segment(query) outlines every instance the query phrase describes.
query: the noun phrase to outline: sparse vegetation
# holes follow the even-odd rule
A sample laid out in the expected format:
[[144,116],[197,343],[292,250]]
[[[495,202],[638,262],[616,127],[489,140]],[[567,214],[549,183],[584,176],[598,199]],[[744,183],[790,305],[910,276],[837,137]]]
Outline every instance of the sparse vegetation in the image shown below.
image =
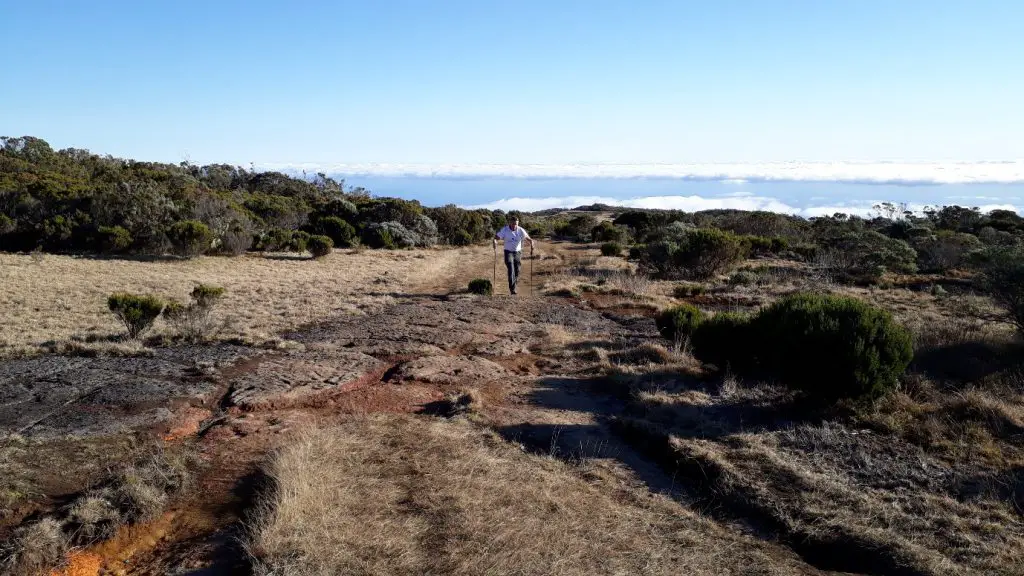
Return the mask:
[[177,301],[169,301],[164,309],[163,314],[168,323],[175,328],[179,335],[190,341],[198,341],[212,336],[217,331],[217,324],[213,315],[213,309],[223,296],[225,291],[222,287],[198,284],[190,294],[191,302],[185,305]]
[[617,242],[611,242],[606,242],[601,245],[600,249],[602,256],[611,257],[617,257],[622,255],[623,247]]

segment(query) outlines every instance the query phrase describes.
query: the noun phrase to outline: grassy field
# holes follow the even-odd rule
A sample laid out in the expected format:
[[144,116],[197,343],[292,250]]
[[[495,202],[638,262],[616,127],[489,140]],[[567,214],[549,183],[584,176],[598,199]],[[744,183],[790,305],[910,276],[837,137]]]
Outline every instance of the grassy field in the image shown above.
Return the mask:
[[358,418],[337,426],[306,432],[301,438],[278,452],[268,470],[275,486],[259,509],[248,547],[256,559],[256,574],[324,575],[329,574],[651,574],[800,574],[799,563],[751,538],[729,532],[664,497],[653,497],[641,488],[610,490],[593,480],[601,471],[571,466],[555,458],[527,454],[492,433],[466,422],[399,416]]
[[[280,332],[335,314],[357,314],[392,302],[392,293],[401,293],[432,281],[436,275],[445,275],[467,256],[468,250],[435,250],[407,251],[340,251],[318,261],[293,255],[247,255],[236,257],[201,257],[189,260],[145,261],[64,256],[0,254],[0,274],[5,288],[0,294],[0,309],[4,309],[4,321],[0,326],[0,357],[32,354],[44,349],[73,352],[82,350],[136,352],[140,345],[118,341],[125,329],[107,309],[106,298],[113,292],[147,293],[187,301],[189,292],[198,283],[213,284],[227,289],[216,314],[223,328],[216,336],[223,339],[236,339],[259,344],[275,338]],[[158,320],[150,336],[171,333],[162,320]]]

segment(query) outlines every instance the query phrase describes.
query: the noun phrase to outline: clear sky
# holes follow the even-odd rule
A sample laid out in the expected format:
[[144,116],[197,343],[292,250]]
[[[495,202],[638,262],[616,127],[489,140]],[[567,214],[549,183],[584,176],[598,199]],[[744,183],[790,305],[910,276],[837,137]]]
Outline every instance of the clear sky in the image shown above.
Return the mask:
[[0,0],[0,135],[38,135],[55,145],[150,160],[238,163],[359,162],[425,163],[722,162],[869,160],[967,160],[1024,158],[1024,2],[1017,0],[600,1],[536,0],[302,1]]

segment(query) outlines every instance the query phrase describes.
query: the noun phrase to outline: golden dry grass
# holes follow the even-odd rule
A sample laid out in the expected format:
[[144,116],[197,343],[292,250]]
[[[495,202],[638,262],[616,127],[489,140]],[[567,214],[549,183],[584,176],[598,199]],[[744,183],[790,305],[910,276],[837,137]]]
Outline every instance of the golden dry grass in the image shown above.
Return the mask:
[[[218,336],[262,344],[278,333],[333,314],[358,313],[384,305],[392,299],[390,293],[409,291],[437,274],[444,275],[459,263],[460,251],[438,249],[413,251],[336,251],[326,258],[314,260],[297,257],[265,257],[253,254],[236,257],[202,257],[191,260],[143,261],[99,259],[52,255],[39,258],[26,255],[0,254],[0,273],[4,288],[0,293],[0,309],[4,310],[4,322],[0,323],[0,355],[5,356],[36,352],[46,342],[54,343],[49,348],[73,352],[92,345],[91,340],[106,341],[124,331],[106,306],[106,298],[115,291],[155,294],[185,301],[197,282],[225,287],[226,293],[216,313],[226,326]],[[152,334],[169,333],[162,319],[158,320]],[[130,346],[120,353],[139,352]]]
[[550,457],[531,455],[463,420],[448,421],[407,416],[379,416],[352,420],[335,427],[309,431],[278,452],[267,469],[275,487],[260,503],[248,544],[258,574],[302,576],[345,574],[558,574],[562,575],[605,574],[801,574],[814,573],[783,549],[726,530],[667,499],[586,481],[570,465]]

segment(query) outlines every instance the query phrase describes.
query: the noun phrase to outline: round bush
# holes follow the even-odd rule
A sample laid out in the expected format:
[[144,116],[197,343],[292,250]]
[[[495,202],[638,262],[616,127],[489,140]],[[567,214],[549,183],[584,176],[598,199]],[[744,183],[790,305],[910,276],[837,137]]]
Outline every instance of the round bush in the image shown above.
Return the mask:
[[174,223],[168,231],[168,238],[177,254],[189,257],[196,256],[209,250],[214,237],[212,232],[206,224],[193,220],[187,220]]
[[306,244],[307,248],[314,258],[320,258],[328,255],[332,252],[334,245],[332,240],[329,236],[321,235],[315,235],[310,237]]
[[357,238],[357,234],[355,228],[342,218],[335,216],[328,216],[319,219],[316,226],[319,233],[330,238],[335,246],[344,248],[351,247]]
[[620,256],[623,249],[622,245],[617,242],[606,242],[601,245],[600,249],[602,256],[614,257]]
[[470,293],[482,295],[491,295],[493,292],[493,286],[491,280],[478,278],[470,281],[468,285],[468,289]]
[[147,295],[137,295],[126,293],[114,293],[108,299],[108,307],[126,327],[130,338],[136,339],[151,327],[164,308],[164,302],[155,296]]
[[783,383],[821,401],[832,401],[843,398],[874,398],[893,388],[911,360],[913,353],[911,335],[906,329],[896,324],[889,313],[854,298],[812,294],[797,294],[785,298],[762,310],[753,320],[752,329],[765,353],[760,359],[759,370],[778,379]]
[[697,307],[687,304],[683,304],[662,311],[656,318],[656,325],[660,334],[670,342],[679,343],[682,339],[690,337],[703,320],[703,314]]

